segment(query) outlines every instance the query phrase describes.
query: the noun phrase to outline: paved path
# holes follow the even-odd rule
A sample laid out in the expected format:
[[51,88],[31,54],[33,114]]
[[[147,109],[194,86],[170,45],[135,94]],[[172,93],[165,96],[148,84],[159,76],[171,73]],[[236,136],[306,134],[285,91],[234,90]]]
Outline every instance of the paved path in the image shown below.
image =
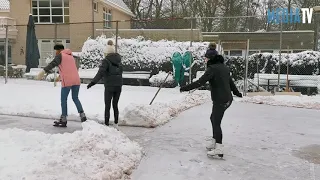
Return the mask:
[[[208,103],[185,112],[164,126],[154,129],[120,127],[120,129],[132,139],[138,141],[145,149],[146,154],[137,170],[132,174],[133,180],[212,180],[216,179],[231,180],[309,180],[320,180],[320,120],[318,111],[312,110],[278,107],[250,104],[234,103],[227,112],[223,121],[223,126],[225,150],[225,160],[207,158],[205,148],[207,141],[205,140],[211,133],[211,126],[208,119],[212,105]],[[51,121],[31,118],[0,116],[0,129],[15,127],[28,130],[37,130],[49,133],[56,133],[71,132],[82,129],[78,122],[69,122],[67,129],[54,128]]]

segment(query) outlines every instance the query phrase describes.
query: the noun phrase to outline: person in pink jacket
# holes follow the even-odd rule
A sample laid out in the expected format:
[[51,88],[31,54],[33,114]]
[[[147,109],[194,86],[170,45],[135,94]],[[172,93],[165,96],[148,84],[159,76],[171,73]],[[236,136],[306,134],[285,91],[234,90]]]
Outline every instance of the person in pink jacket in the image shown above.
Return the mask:
[[54,121],[54,126],[61,127],[66,127],[67,123],[68,110],[67,109],[67,102],[70,90],[72,94],[72,99],[75,104],[79,114],[80,114],[81,122],[83,122],[87,120],[86,116],[83,109],[82,105],[78,97],[79,92],[80,88],[80,84],[81,84],[79,75],[75,60],[70,49],[64,49],[63,45],[58,44],[54,46],[54,50],[56,50],[56,55],[52,62],[45,67],[43,71],[39,74],[38,79],[41,79],[45,73],[49,73],[54,67],[59,66],[59,74],[61,81],[61,104],[62,114],[59,121]]

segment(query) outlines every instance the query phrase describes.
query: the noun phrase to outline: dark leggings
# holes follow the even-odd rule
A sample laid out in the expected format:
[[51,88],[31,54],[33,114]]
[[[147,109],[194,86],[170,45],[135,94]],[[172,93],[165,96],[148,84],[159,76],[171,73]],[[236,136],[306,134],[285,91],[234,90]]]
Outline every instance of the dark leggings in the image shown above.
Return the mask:
[[118,124],[119,117],[119,113],[118,104],[122,89],[121,86],[117,86],[113,87],[106,87],[105,90],[105,123],[108,127],[109,126],[110,112],[111,105],[111,101],[112,101],[112,105],[114,112],[114,123],[117,124]]
[[212,113],[210,117],[212,126],[213,136],[213,137],[216,141],[216,143],[222,144],[222,135],[221,122],[224,115],[225,110],[230,106],[232,102],[230,102],[221,104],[215,103],[213,104]]

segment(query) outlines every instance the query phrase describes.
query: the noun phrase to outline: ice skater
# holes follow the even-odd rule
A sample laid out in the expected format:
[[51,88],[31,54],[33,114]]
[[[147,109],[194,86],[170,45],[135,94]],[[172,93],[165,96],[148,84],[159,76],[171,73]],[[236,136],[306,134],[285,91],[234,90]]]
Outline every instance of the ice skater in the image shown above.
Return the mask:
[[181,88],[180,90],[181,92],[185,91],[189,91],[200,87],[204,85],[208,80],[210,85],[211,91],[211,98],[213,102],[212,113],[210,117],[213,132],[212,141],[209,146],[206,147],[208,151],[207,154],[209,156],[216,156],[223,157],[222,133],[221,124],[222,119],[227,108],[232,104],[233,98],[231,91],[233,92],[233,94],[239,97],[242,97],[242,94],[238,90],[230,76],[230,72],[228,67],[224,63],[224,58],[220,55],[215,55],[209,57],[207,64],[207,69],[204,75],[194,82]]
[[216,48],[217,47],[216,43],[212,42],[210,43],[209,44],[208,49],[205,54],[206,62],[210,59],[210,57],[212,58],[213,56],[218,55],[218,51],[217,53]]
[[120,97],[122,89],[123,81],[122,76],[123,70],[121,62],[121,57],[117,52],[116,54],[114,46],[113,44],[111,40],[108,43],[105,53],[106,56],[102,62],[102,63],[97,73],[93,79],[88,85],[87,87],[88,89],[97,84],[103,77],[105,89],[104,95],[105,105],[105,125],[109,126],[110,113],[111,103],[114,111],[114,126],[117,130],[118,128],[119,112],[118,108],[118,104]]
[[75,60],[70,49],[64,49],[63,45],[58,44],[54,46],[54,50],[56,51],[56,55],[52,62],[47,65],[38,75],[37,78],[38,80],[42,79],[45,73],[49,73],[54,67],[59,66],[59,76],[61,80],[61,105],[62,113],[59,121],[54,121],[54,126],[59,127],[67,127],[67,117],[68,115],[67,102],[70,90],[72,94],[72,99],[77,109],[80,116],[81,122],[85,122],[87,119],[85,114],[81,103],[78,97],[80,88],[80,79],[78,71]]

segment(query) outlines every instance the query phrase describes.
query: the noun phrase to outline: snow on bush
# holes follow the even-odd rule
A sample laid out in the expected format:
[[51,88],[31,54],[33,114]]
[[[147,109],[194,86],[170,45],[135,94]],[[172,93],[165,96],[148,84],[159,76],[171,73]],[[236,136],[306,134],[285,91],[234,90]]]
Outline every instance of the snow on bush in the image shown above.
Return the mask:
[[[163,87],[168,88],[175,87],[176,85],[176,83],[172,74],[168,75],[168,73],[161,71],[157,74],[152,76],[149,80],[150,83],[152,87],[160,87],[160,86],[163,82]],[[166,80],[167,75],[168,76],[168,78]]]
[[303,96],[305,95],[299,96],[294,96],[276,95],[274,96],[263,96],[245,97],[238,100],[241,102],[251,103],[260,104],[264,104],[268,105],[279,106],[294,107],[298,108],[315,109],[320,110],[320,96]]
[[[320,57],[320,52],[316,51],[306,51],[298,53],[283,53],[281,57],[280,66],[281,74],[287,74],[287,62],[289,62],[289,73],[293,75],[319,75],[320,71],[319,72],[320,63],[319,65]],[[248,76],[251,80],[253,78],[255,73],[257,73],[257,65],[260,73],[277,74],[279,65],[279,54],[271,53],[257,53],[248,57],[248,63],[249,61],[248,70]],[[236,57],[226,56],[226,64],[231,68],[232,75],[235,80],[239,80],[243,79],[243,77],[245,70],[245,59],[242,57]]]
[[79,180],[84,179],[99,180],[103,179],[108,180],[117,179],[121,179],[131,174],[132,170],[138,165],[142,156],[141,147],[136,143],[131,141],[122,133],[112,128],[100,125],[92,121],[82,123],[83,130],[72,133],[56,134],[48,134],[37,131],[27,131],[19,129],[10,129],[0,130],[0,144],[1,148],[0,159],[0,180],[19,179],[33,180],[56,179],[75,179]]
[[185,96],[184,98],[166,103],[155,103],[151,105],[131,104],[125,108],[124,113],[124,118],[121,123],[125,124],[123,125],[135,126],[138,124],[144,127],[156,127],[164,124],[170,121],[173,117],[177,116],[181,112],[198,105],[200,105],[211,100],[209,91],[204,92],[202,91],[196,91],[192,93]]
[[[170,60],[167,58],[172,57],[174,52],[178,52],[183,53],[189,50],[192,51],[193,55],[197,60],[201,60],[205,53],[207,49],[209,42],[194,42],[192,47],[190,49],[190,42],[181,42],[165,40],[156,41],[146,40],[141,36],[134,39],[118,39],[118,51],[122,58],[122,62],[125,66],[129,66],[133,69],[142,69],[147,68],[151,69],[155,68],[159,68],[161,65]],[[107,38],[104,34],[94,39],[88,39],[84,44],[82,50],[81,57],[82,67],[88,69],[96,67],[99,62],[103,56],[103,50],[106,46],[108,40],[115,40],[111,38]]]
[[80,58],[81,68],[88,69],[92,69],[98,67],[99,67],[100,64],[102,59],[104,58],[104,52],[105,46],[99,41],[95,40],[88,38],[88,39],[84,44],[82,48],[82,53],[81,51]]

